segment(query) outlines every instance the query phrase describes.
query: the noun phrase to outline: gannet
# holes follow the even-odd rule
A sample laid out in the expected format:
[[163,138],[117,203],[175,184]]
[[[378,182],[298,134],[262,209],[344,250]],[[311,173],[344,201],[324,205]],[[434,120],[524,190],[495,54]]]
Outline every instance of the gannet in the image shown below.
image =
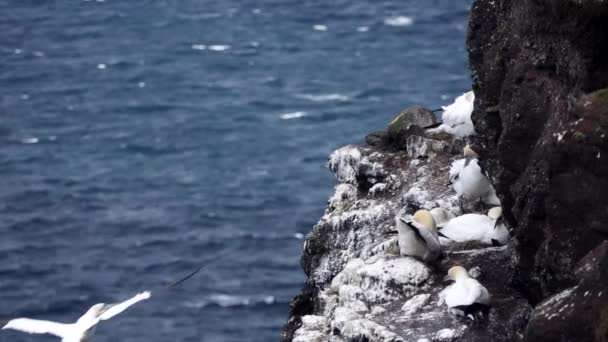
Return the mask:
[[50,334],[61,338],[61,342],[86,342],[90,341],[95,329],[96,325],[101,321],[109,319],[122,312],[134,304],[143,300],[150,298],[151,293],[147,291],[138,294],[122,303],[110,304],[99,303],[94,305],[74,323],[69,324],[43,320],[39,320],[27,318],[19,318],[8,321],[1,329],[10,329],[25,332],[31,334]]
[[440,245],[437,234],[436,226],[433,217],[429,211],[425,210],[418,210],[411,219],[405,219],[398,214],[396,218],[396,224],[398,232],[398,242],[400,250],[400,254],[404,256],[411,256],[419,258],[426,262],[432,261],[438,258],[440,254]]
[[450,220],[456,216],[451,212],[444,208],[438,207],[431,209],[430,212],[433,217],[436,226],[440,226],[446,223]]
[[440,227],[438,234],[440,243],[446,245],[454,242],[479,241],[486,244],[490,244],[495,246],[499,246],[507,244],[509,239],[509,232],[503,221],[502,212],[502,207],[494,207],[488,211],[488,215],[476,214],[467,214],[456,217]]
[[448,307],[449,312],[454,315],[474,318],[474,314],[480,310],[485,311],[489,308],[491,301],[490,295],[486,288],[475,279],[470,277],[466,269],[460,266],[455,266],[450,268],[447,275],[443,280],[452,280],[456,282],[445,289],[445,302]]
[[474,100],[475,96],[472,90],[456,98],[455,102],[447,106],[442,106],[443,111],[442,118],[442,123],[440,126],[428,131],[435,132],[442,132],[444,131],[460,138],[475,134],[474,126],[471,117],[474,106]]
[[481,172],[481,168],[478,164],[478,154],[467,144],[463,150],[465,158],[454,161],[451,166],[449,173],[449,179],[454,189],[458,195],[470,199],[479,199],[484,203],[492,205],[501,205],[500,201],[497,196],[493,187],[486,176]]
[[[101,321],[107,320],[121,313],[131,306],[139,302],[147,299],[151,297],[151,291],[145,291],[137,294],[133,297],[121,303],[112,304],[98,303],[89,308],[86,313],[79,318],[75,323],[64,323],[26,318],[18,318],[7,321],[1,322],[2,330],[10,329],[25,332],[31,334],[48,334],[60,337],[62,342],[90,342],[97,324]],[[181,279],[163,287],[169,289],[177,286],[189,279],[199,272],[205,266],[201,266]]]

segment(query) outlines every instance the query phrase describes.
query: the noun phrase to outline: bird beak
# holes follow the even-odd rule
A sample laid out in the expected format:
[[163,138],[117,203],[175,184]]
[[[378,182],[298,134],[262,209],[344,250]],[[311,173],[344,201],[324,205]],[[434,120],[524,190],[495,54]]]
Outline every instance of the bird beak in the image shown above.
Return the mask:
[[465,161],[464,165],[465,167],[469,165],[468,164],[471,162],[471,158],[467,156],[466,158],[465,156]]
[[444,282],[447,282],[452,280],[450,276],[451,275],[446,275],[443,279]]
[[405,218],[401,217],[399,218],[401,222],[405,223],[406,225],[410,225],[412,221],[413,220],[406,220]]
[[503,223],[504,221],[504,220],[503,216],[502,216],[498,218],[495,223],[494,228],[495,230],[498,225]]

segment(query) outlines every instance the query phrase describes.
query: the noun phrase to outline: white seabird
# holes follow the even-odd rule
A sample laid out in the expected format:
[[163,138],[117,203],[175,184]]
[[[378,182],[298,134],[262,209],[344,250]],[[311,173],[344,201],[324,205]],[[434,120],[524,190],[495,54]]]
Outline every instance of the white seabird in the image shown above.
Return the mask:
[[396,224],[398,232],[398,242],[401,256],[411,256],[419,258],[426,262],[435,260],[439,257],[441,250],[440,244],[438,239],[436,226],[433,217],[429,211],[425,210],[418,210],[411,219],[405,219],[398,214],[396,218]]
[[433,217],[436,226],[440,226],[443,225],[455,217],[455,215],[447,209],[439,207],[437,207],[430,210],[430,212]]
[[445,245],[455,242],[479,241],[485,244],[497,246],[501,246],[507,244],[509,239],[509,232],[503,220],[501,207],[494,207],[489,210],[487,215],[477,214],[467,214],[455,217],[441,227],[438,233],[440,244]]
[[428,131],[435,132],[446,132],[460,138],[475,134],[474,126],[471,117],[474,106],[474,100],[475,96],[472,90],[456,98],[455,102],[447,106],[442,106],[443,111],[442,118],[442,124],[436,128]]
[[448,307],[449,312],[454,315],[474,318],[474,314],[479,311],[487,311],[491,303],[491,297],[487,289],[475,279],[470,277],[466,269],[460,266],[455,266],[450,268],[447,275],[443,280],[452,280],[456,282],[445,289],[445,302]]
[[[109,319],[121,313],[131,306],[139,302],[147,299],[151,297],[151,291],[144,291],[125,301],[120,303],[112,304],[99,303],[94,305],[74,323],[64,323],[26,318],[20,318],[14,319],[0,323],[2,330],[9,329],[25,332],[31,334],[48,334],[60,337],[62,342],[89,342],[95,330],[96,325],[101,321]],[[177,286],[189,279],[199,272],[205,266],[202,265],[184,277],[164,287],[166,290]],[[230,250],[223,252],[227,254]]]
[[43,320],[39,320],[27,318],[19,318],[8,321],[1,329],[10,329],[25,332],[31,334],[50,334],[61,338],[62,342],[89,342],[95,330],[96,325],[101,321],[109,319],[124,311],[129,307],[138,302],[150,298],[151,293],[147,291],[138,294],[131,298],[121,303],[113,304],[108,304],[100,303],[94,305],[74,323],[69,324]]
[[460,196],[470,199],[479,199],[484,203],[497,206],[501,204],[497,196],[494,188],[486,176],[481,171],[478,161],[478,154],[467,144],[463,150],[465,158],[457,160],[453,162],[449,172],[449,178],[456,193]]

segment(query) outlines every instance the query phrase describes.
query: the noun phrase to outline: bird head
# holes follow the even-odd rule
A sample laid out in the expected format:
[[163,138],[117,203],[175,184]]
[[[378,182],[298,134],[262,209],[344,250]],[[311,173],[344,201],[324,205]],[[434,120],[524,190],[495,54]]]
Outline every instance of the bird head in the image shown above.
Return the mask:
[[474,159],[478,159],[479,157],[478,153],[475,151],[471,145],[467,144],[463,149],[463,153],[465,157],[465,158]]
[[497,220],[502,217],[502,208],[499,206],[495,207],[494,207],[489,210],[487,216],[494,220]]
[[469,276],[467,271],[464,267],[460,266],[453,266],[448,270],[448,274],[444,277],[444,281],[454,280],[452,281],[454,281],[461,278]]
[[435,207],[437,208],[433,208],[430,212],[433,218],[436,225],[440,225],[445,223],[449,221],[454,216],[447,209],[439,207]]
[[467,101],[471,103],[475,101],[474,100],[475,96],[473,91],[472,90],[464,94],[464,97]]
[[417,225],[422,227],[430,231],[435,232],[436,230],[436,225],[434,219],[432,215],[428,210],[422,209],[416,212],[412,218],[413,222],[417,223]]

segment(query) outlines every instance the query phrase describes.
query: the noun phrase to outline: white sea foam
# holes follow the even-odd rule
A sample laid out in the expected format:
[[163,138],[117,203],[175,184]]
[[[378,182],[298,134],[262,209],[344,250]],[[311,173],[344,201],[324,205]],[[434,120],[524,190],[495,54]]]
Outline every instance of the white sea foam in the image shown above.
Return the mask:
[[193,44],[191,47],[192,49],[197,50],[206,50],[207,48],[207,46],[203,44]]
[[414,21],[411,17],[403,16],[393,16],[384,19],[384,24],[390,26],[400,27],[404,27],[413,25]]
[[297,240],[302,240],[304,238],[304,234],[299,232],[298,232],[294,234],[294,238],[299,239]]
[[191,48],[195,50],[204,51],[206,50],[219,52],[228,50],[232,47],[229,45],[212,45],[198,44],[195,44],[191,45]]
[[25,138],[20,141],[24,144],[35,144],[39,142],[39,139],[35,137],[31,137],[29,138]]
[[316,24],[317,25],[313,25],[313,29],[319,31],[327,31],[328,29],[328,27],[326,25]]
[[333,93],[329,94],[301,94],[296,97],[300,98],[315,102],[327,102],[336,101],[343,102],[348,101],[351,99],[349,96],[341,94],[336,93]]
[[107,68],[106,64],[102,63],[101,63],[97,65],[97,68],[101,70],[103,70]]
[[262,304],[269,305],[274,304],[276,300],[274,296],[266,295],[255,295],[251,296],[241,295],[212,294],[201,300],[183,303],[186,307],[199,309],[213,305],[224,307],[253,306],[253,305]]
[[209,47],[208,45],[208,50],[213,51],[225,51],[230,49],[230,45],[210,45]]
[[295,119],[303,117],[307,115],[307,113],[303,111],[296,111],[298,112],[293,112],[281,114],[280,117],[282,120],[286,120]]
[[369,31],[369,27],[367,26],[361,26],[356,28],[357,32],[367,32]]

